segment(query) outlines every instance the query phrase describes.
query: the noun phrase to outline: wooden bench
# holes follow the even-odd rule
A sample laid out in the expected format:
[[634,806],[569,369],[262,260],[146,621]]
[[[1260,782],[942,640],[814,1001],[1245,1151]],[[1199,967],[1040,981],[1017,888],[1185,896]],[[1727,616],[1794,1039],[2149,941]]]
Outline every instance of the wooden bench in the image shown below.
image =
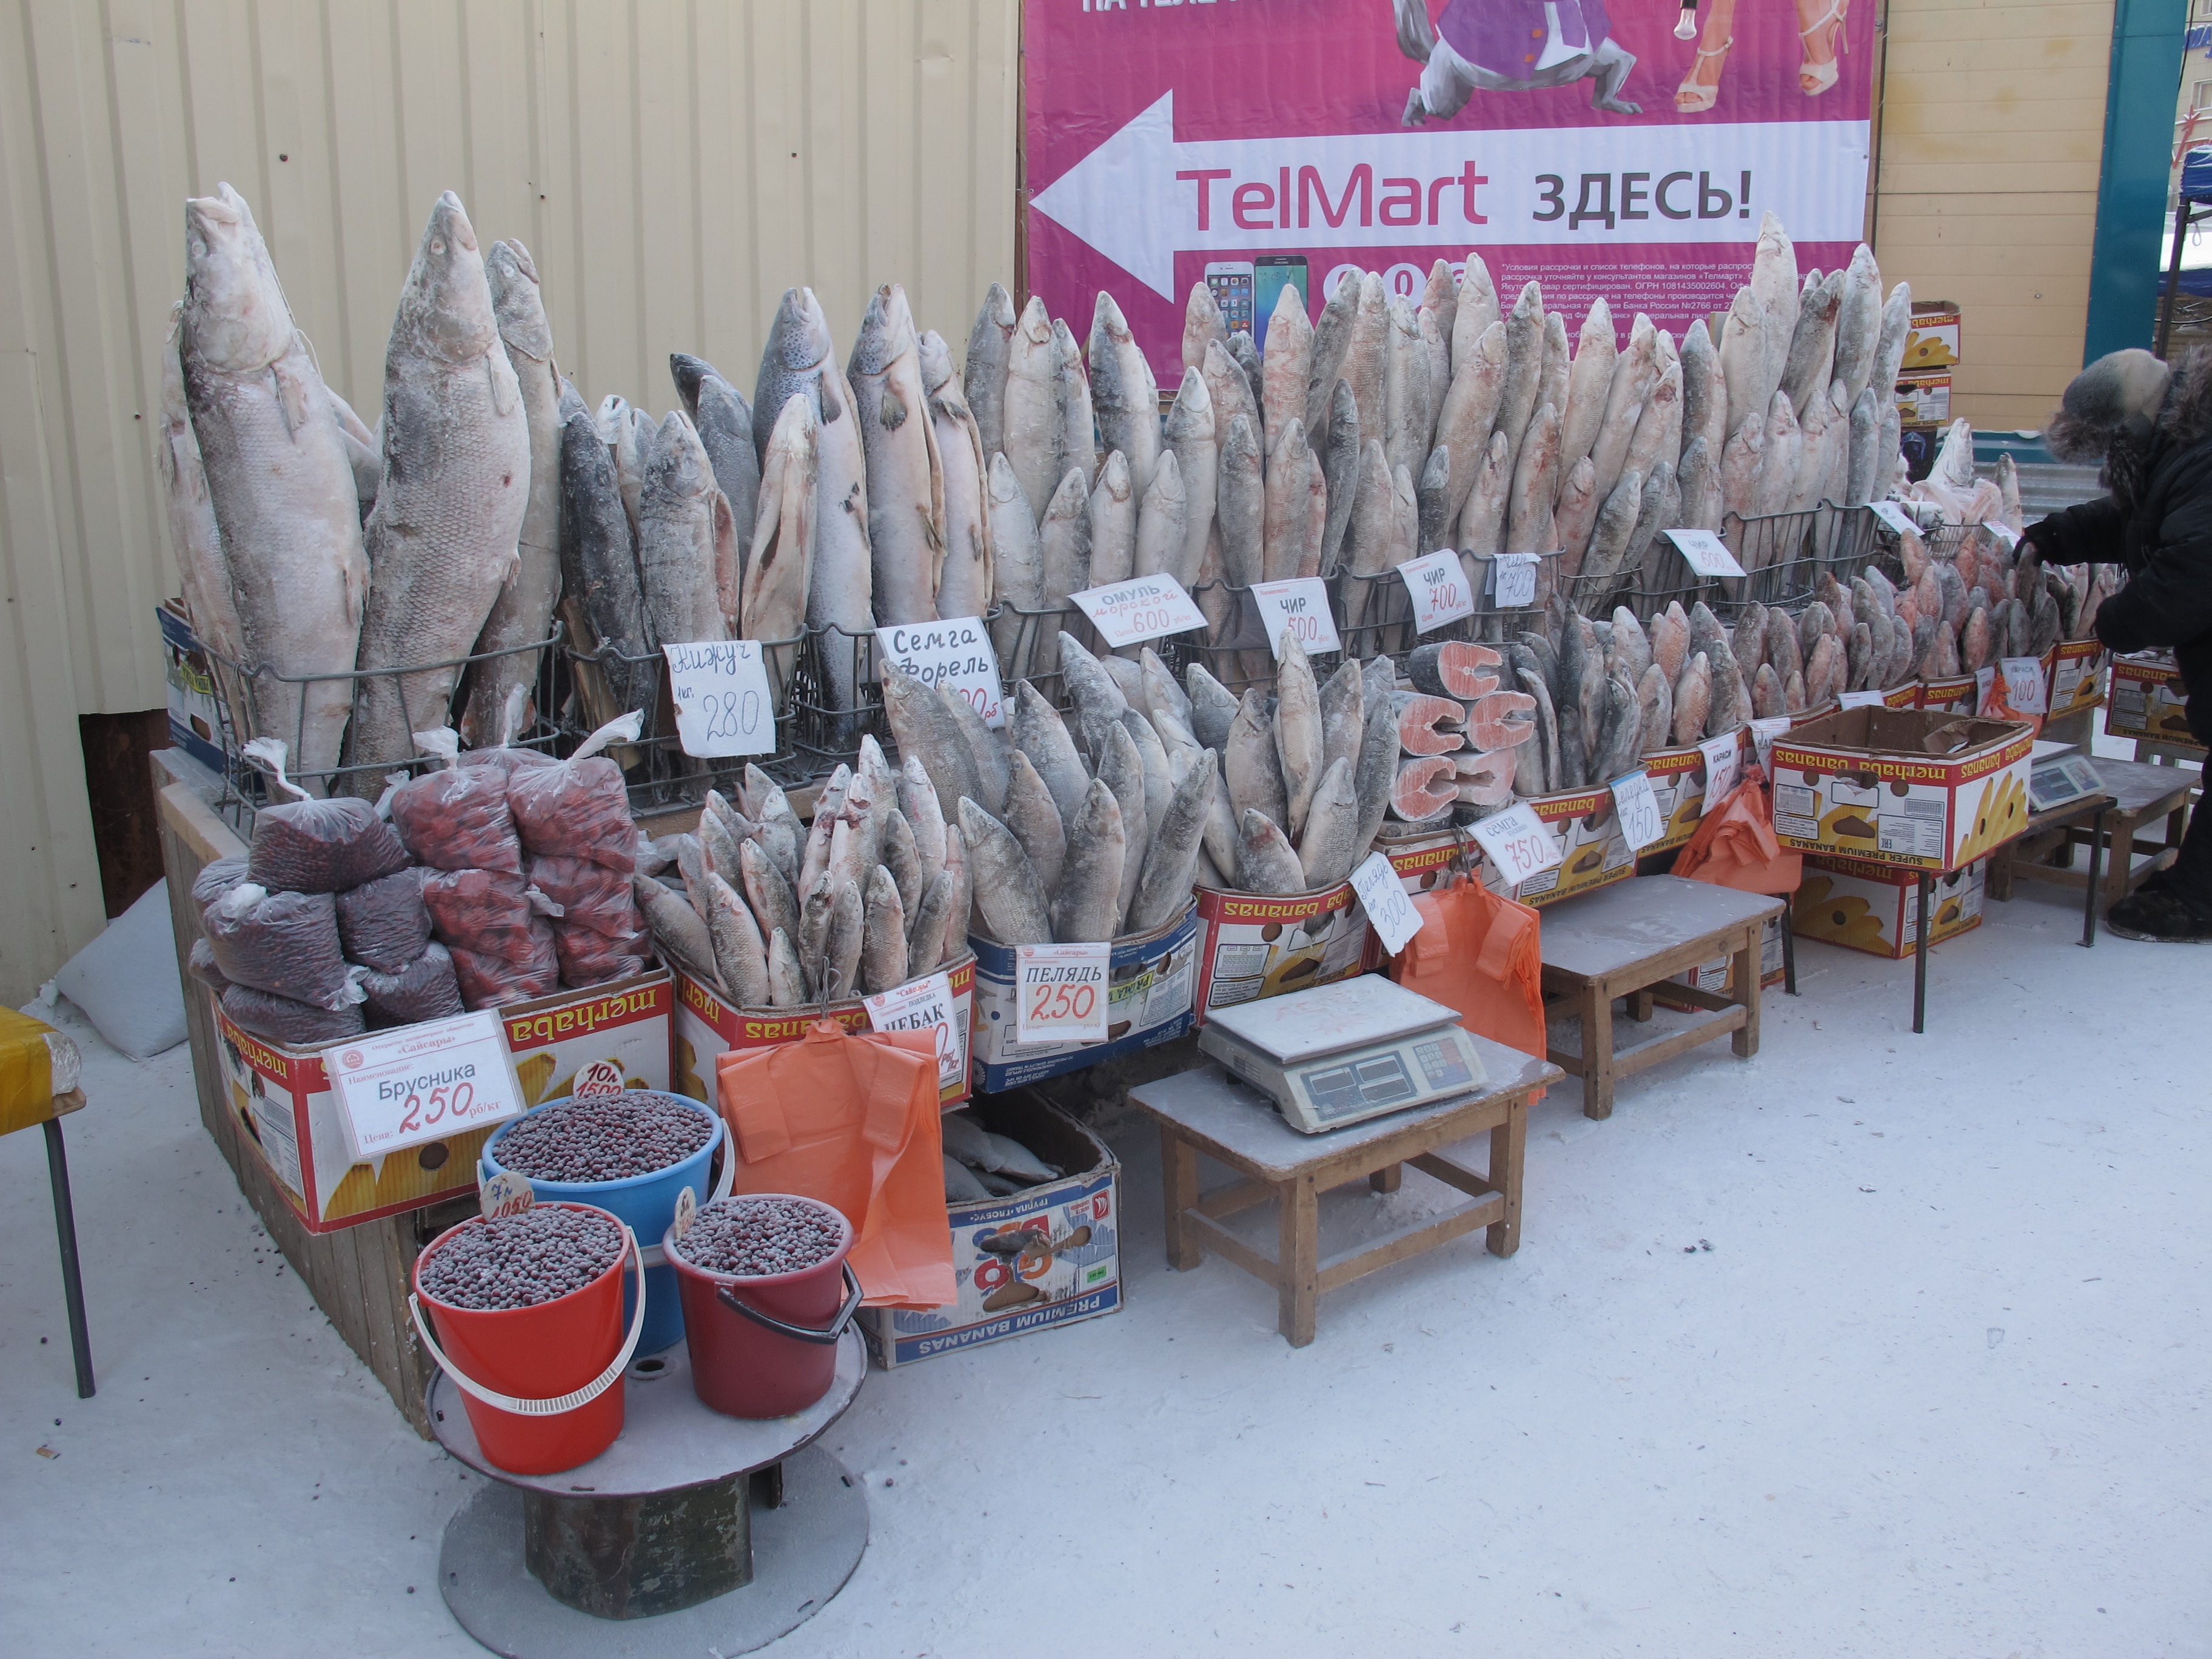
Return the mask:
[[[2154,865],[2133,867],[2136,853],[2159,854],[2180,846],[2192,795],[2202,775],[2179,767],[2099,757],[2093,762],[2112,805],[2105,813],[2108,852],[2102,883],[2105,905],[2121,901],[2149,874]],[[2058,823],[2046,832],[2032,826],[2027,834],[1993,854],[1986,883],[1990,898],[2008,902],[2016,880],[2036,880],[2079,889],[2089,884],[2089,874],[2072,867],[2072,849],[2090,842],[2093,830],[2078,823]],[[2142,840],[2141,832],[2162,817],[2166,821],[2162,841]],[[2041,861],[2056,855],[2065,861],[2056,864]]]
[[[1268,1098],[1212,1063],[1130,1089],[1129,1099],[1158,1120],[1161,1129],[1168,1261],[1179,1272],[1197,1267],[1209,1248],[1279,1291],[1279,1329],[1294,1347],[1314,1341],[1318,1295],[1484,1226],[1491,1254],[1510,1256],[1518,1246],[1528,1109],[1531,1097],[1563,1076],[1557,1067],[1480,1036],[1472,1037],[1487,1079],[1473,1094],[1310,1136],[1290,1127]],[[1471,1201],[1441,1217],[1402,1227],[1381,1240],[1324,1257],[1320,1255],[1318,1198],[1324,1192],[1364,1177],[1377,1194],[1397,1190],[1405,1163],[1468,1195]],[[1272,1200],[1278,1204],[1278,1251],[1271,1258],[1227,1229],[1222,1219]],[[1437,1150],[1486,1129],[1491,1133],[1487,1170],[1479,1175]],[[1242,1178],[1203,1194],[1200,1190],[1198,1157],[1202,1152],[1228,1166]]]
[[[1668,875],[1640,876],[1546,908],[1541,914],[1542,987],[1547,999],[1559,998],[1581,1019],[1581,1053],[1553,1047],[1550,1060],[1583,1082],[1585,1115],[1601,1120],[1610,1116],[1619,1079],[1663,1062],[1703,1042],[1732,1033],[1734,1054],[1748,1058],[1759,1048],[1762,929],[1783,910],[1784,901]],[[1716,994],[1684,983],[1668,986],[1669,999],[1707,1012],[1685,1029],[1620,1047],[1615,1043],[1613,1001],[1626,998],[1630,1018],[1650,1018],[1650,988],[1721,956],[1732,958],[1730,993]]]

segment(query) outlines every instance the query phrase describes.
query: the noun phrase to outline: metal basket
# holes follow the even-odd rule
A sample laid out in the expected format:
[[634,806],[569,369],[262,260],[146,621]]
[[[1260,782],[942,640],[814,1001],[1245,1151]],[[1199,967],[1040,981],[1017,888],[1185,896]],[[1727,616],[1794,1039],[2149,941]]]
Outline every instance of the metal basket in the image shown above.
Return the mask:
[[[1194,600],[1211,616],[1217,605],[1223,607],[1225,618],[1216,640],[1194,630],[1165,641],[1171,650],[1161,654],[1170,668],[1180,676],[1194,661],[1235,696],[1255,686],[1271,695],[1276,681],[1276,659],[1248,596],[1250,590],[1224,583],[1202,585],[1192,591]],[[1334,672],[1345,658],[1340,606],[1331,595],[1331,620],[1340,635],[1339,650],[1308,653],[1317,681]]]
[[[802,778],[819,776],[857,762],[862,740],[871,736],[888,750],[893,742],[881,692],[881,675],[874,630],[852,634],[832,624],[808,628],[783,692],[784,715],[790,722],[793,763]],[[853,687],[851,707],[843,707],[836,689],[842,684]]]

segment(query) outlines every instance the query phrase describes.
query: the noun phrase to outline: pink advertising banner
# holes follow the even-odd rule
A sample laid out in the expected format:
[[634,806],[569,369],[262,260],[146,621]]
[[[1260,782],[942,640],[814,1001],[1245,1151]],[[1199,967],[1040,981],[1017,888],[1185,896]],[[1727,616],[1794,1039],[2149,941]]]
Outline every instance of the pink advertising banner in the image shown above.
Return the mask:
[[1214,288],[1231,324],[1261,335],[1285,285],[1297,286],[1315,316],[1347,268],[1380,270],[1392,292],[1417,297],[1434,260],[1480,252],[1506,301],[1530,277],[1574,329],[1591,299],[1606,297],[1624,338],[1636,312],[1679,335],[1691,317],[1725,307],[1748,270],[1761,214],[1773,210],[1793,238],[1801,270],[1844,265],[1862,232],[1869,162],[1873,0],[1703,0],[1699,9],[1657,0],[1024,0],[1028,283],[1054,314],[1086,320],[1100,288],[1120,302],[1164,389],[1178,382],[1184,296],[1200,281]]

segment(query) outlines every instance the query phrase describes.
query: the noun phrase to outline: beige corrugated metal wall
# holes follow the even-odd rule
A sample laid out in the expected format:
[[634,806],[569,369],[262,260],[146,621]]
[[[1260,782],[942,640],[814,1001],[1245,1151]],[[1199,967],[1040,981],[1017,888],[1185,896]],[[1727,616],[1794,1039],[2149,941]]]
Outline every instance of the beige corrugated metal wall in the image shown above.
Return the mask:
[[176,587],[150,455],[158,349],[182,281],[182,199],[226,179],[248,197],[328,380],[374,422],[391,312],[429,204],[447,187],[461,195],[481,235],[524,240],[538,264],[562,365],[591,400],[617,391],[658,412],[673,404],[665,354],[697,351],[750,391],[764,328],[785,287],[813,285],[846,344],[876,282],[902,281],[921,322],[961,346],[983,287],[1013,277],[1018,0],[15,0],[0,10],[0,999],[16,1003],[103,923],[76,717],[158,707],[164,696],[153,608]]

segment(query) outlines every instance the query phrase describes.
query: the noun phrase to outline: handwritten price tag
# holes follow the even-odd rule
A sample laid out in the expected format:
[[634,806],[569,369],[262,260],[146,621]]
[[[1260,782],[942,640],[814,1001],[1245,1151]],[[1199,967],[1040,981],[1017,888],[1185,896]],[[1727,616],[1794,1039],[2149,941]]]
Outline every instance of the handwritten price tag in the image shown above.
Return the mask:
[[1886,500],[1869,503],[1870,508],[1876,519],[1900,536],[1908,532],[1917,533],[1917,526],[1895,501]]
[[410,1146],[451,1137],[520,1115],[524,1109],[501,1019],[489,1010],[356,1039],[327,1050],[323,1057],[356,1163],[374,1160]]
[[1732,732],[1700,742],[1706,773],[1704,799],[1705,811],[1712,811],[1735,786],[1740,775],[1740,751],[1736,737]]
[[1523,607],[1534,604],[1539,556],[1534,554],[1500,554],[1492,561],[1492,594],[1493,605],[1500,610]]
[[1885,693],[1878,689],[1856,691],[1846,691],[1839,694],[1838,701],[1839,708],[1846,710],[1864,708],[1878,708],[1885,706]]
[[1271,648],[1279,659],[1285,635],[1296,638],[1309,656],[1341,650],[1340,641],[1331,612],[1326,583],[1316,577],[1255,584],[1249,590]]
[[1425,633],[1474,613],[1475,596],[1458,555],[1450,550],[1443,550],[1402,563],[1396,567],[1412,598],[1415,633]]
[[503,1170],[487,1179],[483,1178],[483,1165],[479,1165],[479,1204],[481,1214],[487,1219],[498,1219],[527,1212],[535,1206],[535,1188],[527,1178],[514,1171]]
[[772,696],[757,641],[729,641],[663,646],[670,666],[672,692],[678,716],[679,744],[685,753],[696,757],[721,757],[773,752],[776,745]]
[[1024,945],[1017,948],[1018,1042],[1100,1042],[1107,1036],[1109,945],[1095,943]]
[[990,637],[981,617],[965,617],[921,623],[880,625],[876,635],[878,649],[902,669],[931,685],[941,686],[964,697],[989,727],[1002,727],[1006,720],[996,657]]
[[1661,813],[1647,773],[1640,769],[1612,781],[1609,786],[1626,842],[1632,852],[1638,852],[1662,838],[1666,822]]
[[1171,575],[1153,574],[1076,593],[1071,597],[1090,619],[1107,647],[1115,648],[1206,626],[1206,618],[1182,586]]
[[948,975],[939,973],[863,999],[872,1030],[882,1032],[933,1030],[939,1058],[940,1089],[957,1083],[968,1066],[968,1032],[956,1019],[954,1001]]
[[1473,834],[1509,889],[1562,863],[1565,854],[1557,838],[1525,801],[1481,820],[1473,826]]
[[1736,558],[1716,533],[1700,529],[1675,528],[1662,532],[1674,544],[1693,572],[1705,578],[1741,577],[1746,574]]
[[2000,662],[2005,682],[2005,701],[2017,714],[2042,714],[2048,711],[2047,690],[2040,659],[2032,657],[2002,659]]
[[1351,879],[1369,920],[1387,952],[1395,956],[1423,926],[1423,919],[1405,892],[1401,880],[1386,854],[1372,854],[1352,872]]

